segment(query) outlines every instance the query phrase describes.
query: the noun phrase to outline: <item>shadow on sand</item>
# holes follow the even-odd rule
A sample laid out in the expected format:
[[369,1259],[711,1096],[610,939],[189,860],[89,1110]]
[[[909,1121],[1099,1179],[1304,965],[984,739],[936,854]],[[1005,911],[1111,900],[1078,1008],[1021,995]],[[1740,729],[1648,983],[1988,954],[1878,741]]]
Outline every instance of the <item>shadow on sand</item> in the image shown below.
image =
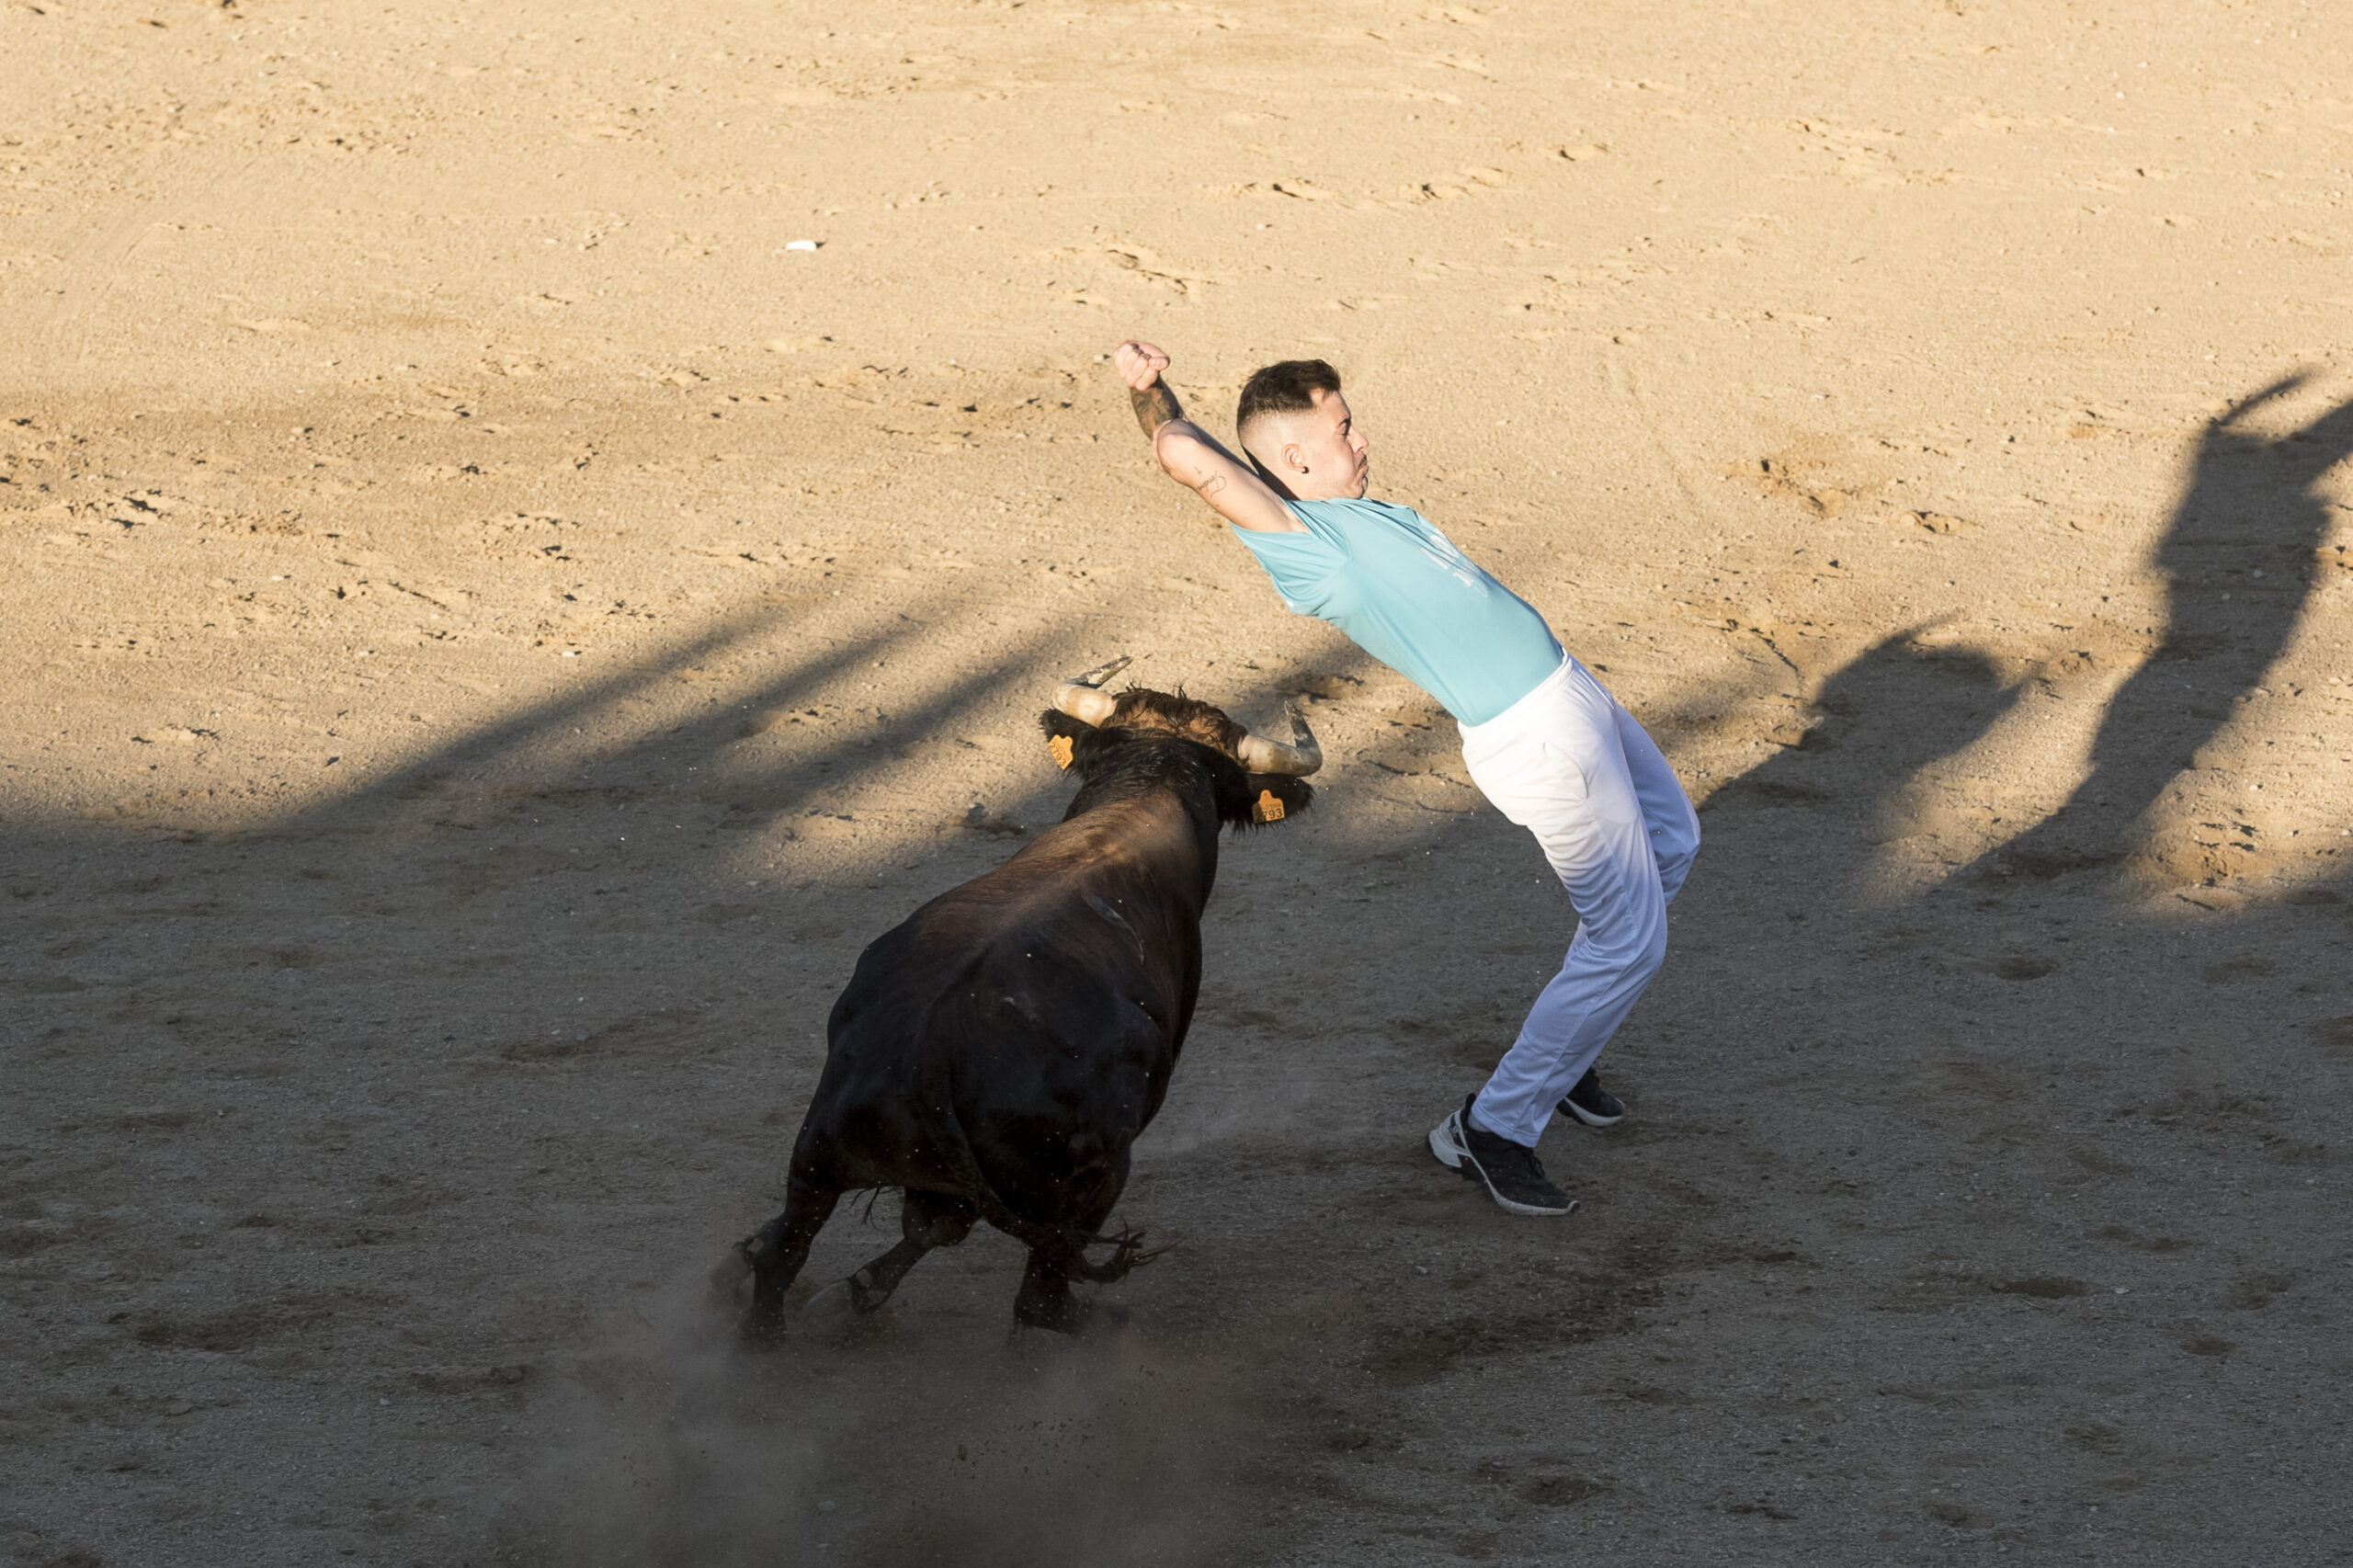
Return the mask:
[[2250,427],[2271,405],[2302,391],[2309,378],[2299,375],[2264,388],[2208,426],[2199,440],[2188,486],[2154,552],[2154,563],[2165,580],[2163,642],[2109,703],[2094,745],[2092,772],[2056,812],[1995,854],[1997,867],[2040,879],[2115,865],[2146,847],[2158,825],[2153,817],[2168,787],[2232,722],[2239,703],[2261,687],[2305,614],[2321,568],[2316,559],[2334,526],[2324,478],[2353,452],[2353,403],[2340,403],[2281,436],[2266,436]]
[[[494,1525],[509,1557],[571,1563],[856,1562],[862,1542],[961,1541],[969,1562],[1195,1561],[1228,1522],[1210,1496],[1247,1450],[1230,1355],[1145,1336],[1064,1352],[1001,1341],[1015,1265],[983,1244],[926,1272],[939,1291],[903,1335],[830,1337],[751,1358],[692,1289],[727,1244],[774,1208],[798,1114],[822,1059],[824,1014],[861,946],[928,896],[996,861],[1067,800],[1036,726],[1054,681],[1103,658],[1081,629],[994,642],[976,607],[934,597],[847,631],[757,607],[467,733],[347,794],[248,825],[199,832],[162,801],[145,822],[9,826],[0,1030],[12,1066],[6,1214],[70,1217],[11,1240],[12,1298],[84,1326],[74,1350],[28,1346],[15,1370],[67,1401],[92,1376],[131,1401],[39,1461],[52,1508],[26,1526],[60,1560],[142,1560],[153,1521],[92,1492],[170,1387],[198,1394],[188,1446],[137,1460],[159,1495],[206,1498],[168,1527],[185,1551],[222,1562],[241,1556],[241,1517],[285,1517],[257,1449],[289,1455],[319,1506],[279,1543],[324,1559],[369,1534],[422,1548],[455,1518],[472,1541]],[[404,1494],[365,1504],[326,1454],[426,1444]],[[879,707],[865,673],[881,662],[923,669],[916,699]],[[1239,712],[1273,711],[1272,676],[1228,697]],[[521,1424],[531,1436],[485,1472],[478,1455]],[[839,1245],[865,1248],[846,1205]],[[257,1437],[236,1411],[270,1411]]]
[[[243,1519],[270,1518],[286,1551],[470,1555],[487,1532],[513,1562],[650,1563],[1255,1562],[1381,1537],[1420,1555],[1489,1556],[1500,1528],[1561,1545],[1599,1517],[1654,1521],[1682,1476],[1751,1477],[1757,1434],[1799,1418],[1847,1447],[1802,1498],[1693,1481],[1677,1528],[1737,1558],[1802,1509],[1898,1532],[1958,1527],[1879,1510],[1967,1448],[2013,1539],[2054,1550],[2081,1536],[2080,1495],[2115,1497],[2117,1454],[2185,1445],[2111,1409],[2166,1344],[2229,1342],[2201,1323],[2086,1338],[2056,1315],[2079,1298],[2116,1321],[2139,1301],[2087,1284],[2185,1255],[2215,1276],[2209,1294],[2268,1335],[2302,1332],[2258,1312],[2302,1279],[2303,1234],[2234,1206],[2302,1192],[2327,1102],[2292,1021],[2338,1003],[2291,994],[2264,920],[2125,928],[2093,880],[2055,875],[2123,854],[2169,781],[2284,647],[2307,600],[2321,473],[2353,447],[2353,413],[2339,407],[2279,442],[2243,428],[2286,382],[2211,427],[2159,557],[2173,581],[2165,644],[2107,714],[2094,778],[2006,854],[2024,875],[1893,907],[1873,901],[1870,871],[1911,781],[1985,733],[2018,698],[1984,654],[1889,637],[1824,683],[1807,740],[1718,792],[1668,966],[1607,1064],[1637,1114],[1604,1139],[1555,1131],[1545,1154],[1589,1200],[1574,1231],[1508,1223],[1427,1159],[1420,1133],[1484,1073],[1568,941],[1572,918],[1531,844],[1454,782],[1443,744],[1338,773],[1312,814],[1229,855],[1209,925],[1204,1007],[1167,1111],[1138,1150],[1135,1216],[1195,1238],[1125,1290],[1153,1305],[1130,1338],[1055,1355],[1002,1340],[1017,1253],[975,1244],[931,1262],[871,1332],[805,1335],[770,1358],[743,1358],[693,1293],[722,1245],[773,1210],[789,1142],[822,1056],[822,1018],[858,949],[927,896],[994,863],[1065,799],[1034,732],[1051,682],[1120,650],[1040,635],[975,662],[969,607],[926,599],[889,624],[838,632],[756,611],[451,744],[355,794],[214,838],[17,824],[6,836],[7,891],[11,1300],[45,1335],[17,1355],[25,1408],[68,1411],[35,1445],[18,1523],[51,1561],[243,1557]],[[2227,1464],[2148,1489],[2175,1523],[2231,1506]],[[875,659],[924,663],[921,701],[878,712],[858,687]],[[1271,713],[1283,678],[1233,689],[1172,671],[1246,716]],[[2300,1097],[2216,1099],[2223,1072]],[[977,778],[1004,834],[967,831]],[[131,1465],[153,1506],[107,1489]],[[1957,1219],[1949,1193],[1999,1197]]]

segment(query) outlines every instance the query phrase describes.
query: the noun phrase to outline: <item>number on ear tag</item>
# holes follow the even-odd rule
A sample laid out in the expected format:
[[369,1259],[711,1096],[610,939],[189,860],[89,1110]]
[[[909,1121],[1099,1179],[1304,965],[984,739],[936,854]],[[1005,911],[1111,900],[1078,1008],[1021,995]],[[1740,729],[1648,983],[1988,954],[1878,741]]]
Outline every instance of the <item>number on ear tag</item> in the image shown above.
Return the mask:
[[1072,765],[1074,754],[1074,743],[1069,736],[1057,734],[1051,737],[1048,744],[1049,750],[1060,768],[1068,769]]
[[1253,821],[1264,824],[1284,820],[1287,812],[1284,803],[1268,790],[1263,790],[1253,808]]

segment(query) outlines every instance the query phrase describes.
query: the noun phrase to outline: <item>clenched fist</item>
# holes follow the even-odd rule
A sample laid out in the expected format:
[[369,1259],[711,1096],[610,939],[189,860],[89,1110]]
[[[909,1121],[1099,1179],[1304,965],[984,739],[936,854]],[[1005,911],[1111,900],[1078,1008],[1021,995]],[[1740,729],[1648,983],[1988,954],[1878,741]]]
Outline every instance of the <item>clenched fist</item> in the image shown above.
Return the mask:
[[1141,392],[1152,387],[1170,363],[1168,355],[1154,345],[1134,340],[1122,343],[1113,351],[1112,359],[1116,369],[1131,391]]

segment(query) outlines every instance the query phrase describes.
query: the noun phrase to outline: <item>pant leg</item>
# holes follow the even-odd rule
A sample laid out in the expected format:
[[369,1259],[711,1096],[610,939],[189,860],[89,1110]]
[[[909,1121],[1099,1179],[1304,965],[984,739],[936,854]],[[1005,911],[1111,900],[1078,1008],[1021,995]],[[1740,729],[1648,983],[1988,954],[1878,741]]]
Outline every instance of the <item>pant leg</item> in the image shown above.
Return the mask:
[[1482,1127],[1528,1146],[1538,1143],[1558,1101],[1597,1057],[1664,961],[1669,886],[1678,888],[1697,847],[1697,820],[1665,759],[1640,728],[1581,666],[1574,666],[1556,697],[1504,737],[1485,736],[1465,749],[1472,778],[1505,815],[1532,832],[1567,892],[1580,924],[1560,971],[1540,994],[1515,1041],[1477,1098],[1472,1111]]
[[1654,742],[1626,710],[1613,701],[1615,726],[1649,832],[1665,898],[1671,903],[1683,884],[1699,846],[1700,831],[1695,811],[1673,769]]

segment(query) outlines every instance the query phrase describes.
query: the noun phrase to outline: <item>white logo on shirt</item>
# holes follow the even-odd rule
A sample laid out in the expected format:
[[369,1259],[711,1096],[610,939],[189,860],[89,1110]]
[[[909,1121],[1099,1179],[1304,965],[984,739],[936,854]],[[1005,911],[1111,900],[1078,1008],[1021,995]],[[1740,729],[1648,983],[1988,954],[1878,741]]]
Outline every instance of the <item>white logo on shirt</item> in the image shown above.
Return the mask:
[[1475,563],[1471,562],[1443,534],[1421,542],[1423,552],[1437,564],[1447,570],[1467,587],[1484,593],[1486,575]]

